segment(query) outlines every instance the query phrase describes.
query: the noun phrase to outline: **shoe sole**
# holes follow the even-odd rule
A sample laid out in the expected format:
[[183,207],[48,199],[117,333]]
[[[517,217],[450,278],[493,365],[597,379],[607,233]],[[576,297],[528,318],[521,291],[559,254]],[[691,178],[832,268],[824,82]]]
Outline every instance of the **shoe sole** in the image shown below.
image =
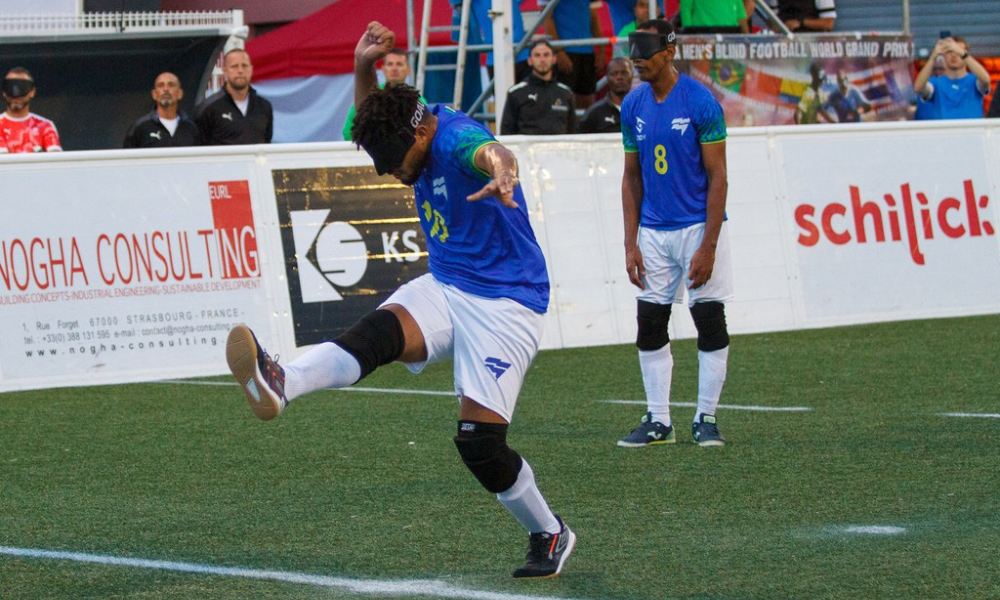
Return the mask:
[[526,579],[549,579],[557,577],[561,572],[563,566],[575,548],[576,542],[576,536],[571,530],[567,528],[569,540],[566,550],[564,551],[555,571],[553,573],[544,575],[530,576],[515,577],[515,579],[523,580]]
[[563,554],[555,572],[546,578],[554,578],[560,574],[563,566],[575,548],[576,540],[576,535],[568,527],[567,530],[570,539],[567,547]]
[[650,442],[635,443],[633,442],[627,442],[623,440],[619,440],[617,443],[617,447],[638,448],[659,445],[673,444],[677,442],[675,438],[670,439]]
[[227,340],[226,355],[228,365],[233,375],[242,388],[248,404],[257,418],[266,421],[275,418],[280,411],[277,401],[264,391],[266,387],[257,366],[257,355],[256,344],[252,333],[246,325],[240,324],[233,328],[230,332]]
[[701,447],[716,447],[725,446],[726,442],[722,440],[707,440],[709,441],[700,442],[696,441],[695,443]]

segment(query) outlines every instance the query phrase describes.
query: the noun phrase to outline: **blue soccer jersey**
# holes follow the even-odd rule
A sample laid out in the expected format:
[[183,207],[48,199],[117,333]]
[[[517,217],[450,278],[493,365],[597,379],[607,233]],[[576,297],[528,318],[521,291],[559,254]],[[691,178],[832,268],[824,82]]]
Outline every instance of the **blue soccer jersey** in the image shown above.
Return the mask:
[[440,281],[474,295],[489,298],[509,298],[538,313],[546,313],[549,297],[549,283],[544,259],[529,222],[525,200],[520,185],[515,188],[514,199],[519,206],[516,210],[503,206],[493,197],[471,202],[465,198],[485,187],[491,177],[474,165],[474,154],[485,145],[497,142],[487,128],[463,114],[440,104],[429,109],[438,119],[429,159],[414,187],[417,211],[427,242],[430,272]]
[[726,124],[721,106],[708,89],[684,74],[680,74],[678,81],[663,102],[658,103],[649,84],[645,82],[626,96],[621,107],[621,123],[625,153],[638,152],[644,186],[639,225],[651,229],[674,230],[706,222],[708,179],[702,160],[701,144],[724,142],[726,138]]

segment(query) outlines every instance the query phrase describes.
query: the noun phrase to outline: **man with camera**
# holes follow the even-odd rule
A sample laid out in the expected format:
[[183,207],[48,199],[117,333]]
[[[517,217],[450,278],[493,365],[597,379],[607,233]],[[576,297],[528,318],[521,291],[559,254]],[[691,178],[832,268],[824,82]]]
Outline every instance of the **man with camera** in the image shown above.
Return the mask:
[[[920,97],[932,105],[934,119],[945,119],[983,118],[983,101],[990,88],[990,77],[984,66],[971,56],[967,42],[962,36],[953,36],[948,32],[942,32],[941,37],[914,81],[914,88]],[[943,56],[945,69],[943,74],[935,77],[931,77],[935,61],[939,56]]]

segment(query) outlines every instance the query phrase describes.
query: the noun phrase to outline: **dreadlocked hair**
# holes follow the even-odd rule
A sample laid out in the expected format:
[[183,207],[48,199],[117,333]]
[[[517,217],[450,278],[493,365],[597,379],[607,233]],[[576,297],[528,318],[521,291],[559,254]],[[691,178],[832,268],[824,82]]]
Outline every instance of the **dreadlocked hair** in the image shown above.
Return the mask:
[[419,92],[414,88],[404,84],[388,84],[383,88],[372,91],[357,110],[351,133],[352,140],[361,147],[368,147],[379,140],[398,136],[400,130],[408,124],[414,115],[420,96]]

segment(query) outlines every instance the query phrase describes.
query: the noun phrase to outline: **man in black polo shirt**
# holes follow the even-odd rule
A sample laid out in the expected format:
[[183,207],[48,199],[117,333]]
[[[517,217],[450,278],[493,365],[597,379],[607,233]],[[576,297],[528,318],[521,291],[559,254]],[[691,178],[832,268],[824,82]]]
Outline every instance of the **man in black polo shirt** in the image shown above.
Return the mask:
[[579,129],[579,133],[621,133],[620,116],[620,109],[622,101],[632,88],[633,76],[631,61],[626,58],[615,58],[608,65],[606,72],[608,94],[602,99],[589,107],[582,118]]
[[501,123],[500,133],[504,135],[518,134],[533,135],[553,135],[575,133],[577,123],[573,91],[567,86],[557,81],[554,70],[556,60],[554,51],[547,41],[542,40],[534,43],[531,48],[528,63],[532,70],[527,78],[509,89]]
[[205,99],[196,110],[195,120],[201,132],[204,145],[262,144],[271,142],[273,131],[273,111],[271,103],[260,96],[250,85],[253,70],[249,55],[243,49],[233,49],[225,54],[223,67],[225,84],[220,91]]
[[140,148],[190,146],[201,145],[201,135],[195,123],[178,110],[178,103],[183,97],[183,90],[177,76],[169,72],[164,72],[156,77],[151,94],[155,104],[155,109],[139,119],[134,123],[123,141],[123,148]]

